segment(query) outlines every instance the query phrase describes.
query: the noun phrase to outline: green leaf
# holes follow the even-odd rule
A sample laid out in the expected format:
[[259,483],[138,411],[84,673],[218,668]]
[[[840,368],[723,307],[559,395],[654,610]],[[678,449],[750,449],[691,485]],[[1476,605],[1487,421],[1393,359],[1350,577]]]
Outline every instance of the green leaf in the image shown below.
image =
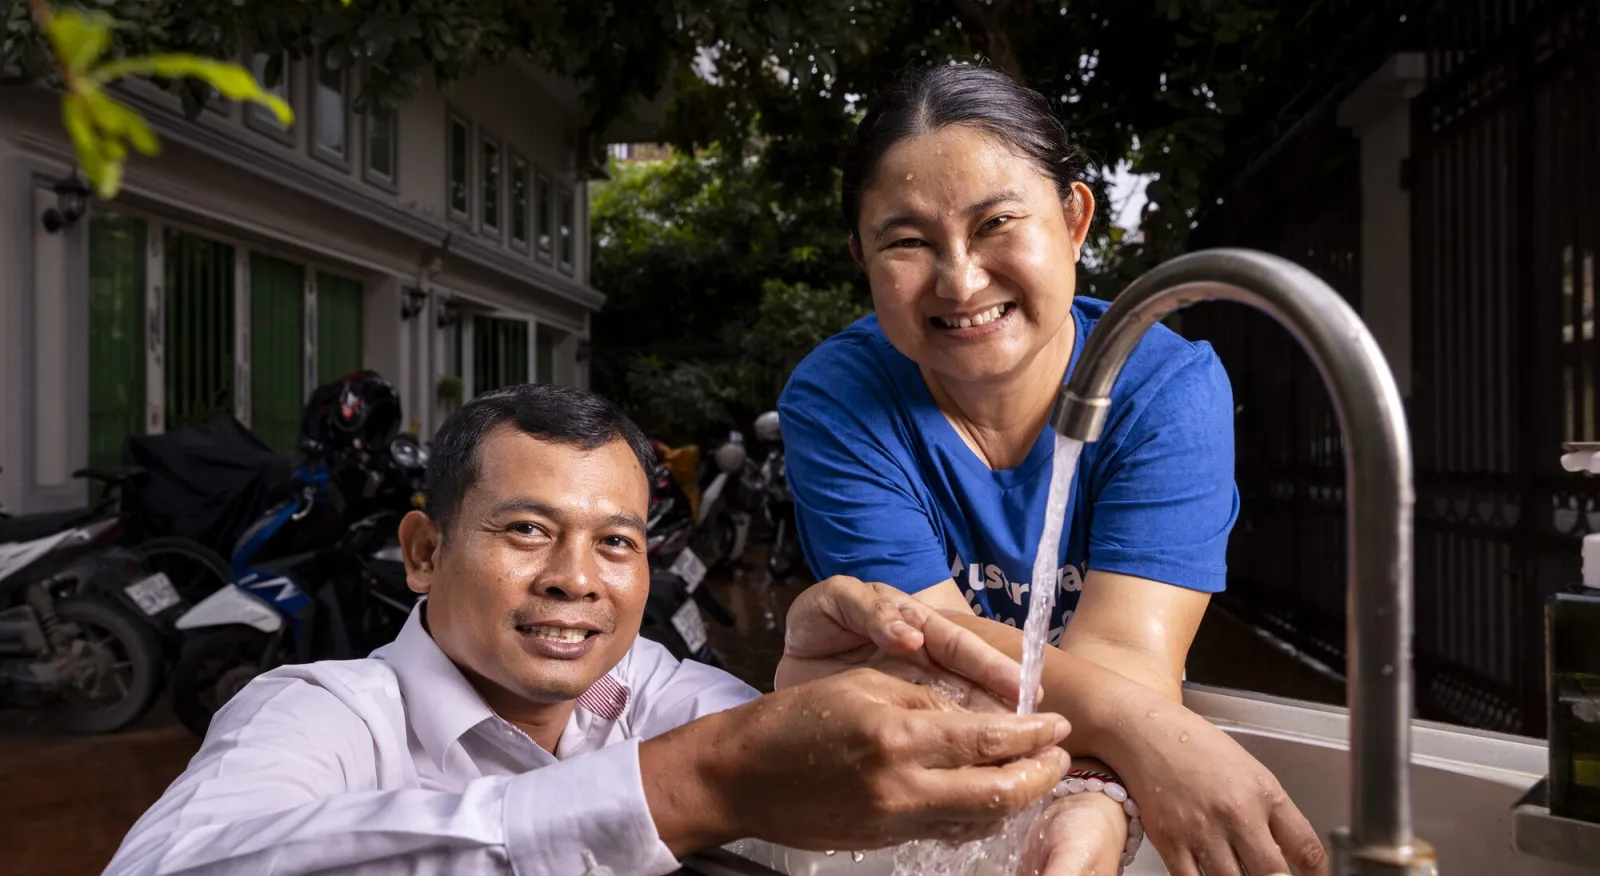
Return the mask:
[[122,175],[121,154],[125,152],[119,145],[106,139],[97,128],[89,100],[81,93],[68,93],[63,100],[63,121],[75,148],[78,163],[100,197],[106,199],[113,197],[120,187]]
[[65,9],[51,14],[47,28],[48,37],[57,55],[66,66],[69,73],[75,76],[84,72],[106,52],[112,38],[113,19],[104,12],[83,13],[70,9]]
[[287,103],[280,97],[264,90],[247,69],[237,64],[218,61],[187,54],[176,53],[143,56],[108,62],[95,69],[92,79],[101,85],[128,76],[157,76],[174,79],[190,77],[204,81],[228,99],[258,103],[271,110],[283,125],[290,125],[293,120],[293,114]]

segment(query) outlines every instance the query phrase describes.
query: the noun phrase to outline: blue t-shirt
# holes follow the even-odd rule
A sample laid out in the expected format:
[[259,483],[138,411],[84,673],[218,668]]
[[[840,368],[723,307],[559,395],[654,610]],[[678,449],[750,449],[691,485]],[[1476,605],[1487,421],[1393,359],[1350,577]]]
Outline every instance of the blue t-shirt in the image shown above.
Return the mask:
[[[799,539],[817,576],[846,575],[915,592],[953,578],[979,614],[1020,628],[1025,620],[1031,572],[1043,521],[1055,439],[1048,426],[1019,468],[993,471],[971,450],[937,407],[915,364],[891,346],[873,315],[819,345],[795,370],[779,401],[788,475],[795,497]],[[1208,343],[1191,343],[1159,324],[1148,331],[1119,374],[1102,440],[1085,446],[1078,468],[1060,549],[1058,600],[1050,638],[1058,643],[1077,602],[1088,567],[1210,592],[1225,588],[1227,539],[1239,509],[1234,480],[1233,402],[1227,374]],[[1072,307],[1076,338],[1068,376],[1106,302],[1079,296]]]

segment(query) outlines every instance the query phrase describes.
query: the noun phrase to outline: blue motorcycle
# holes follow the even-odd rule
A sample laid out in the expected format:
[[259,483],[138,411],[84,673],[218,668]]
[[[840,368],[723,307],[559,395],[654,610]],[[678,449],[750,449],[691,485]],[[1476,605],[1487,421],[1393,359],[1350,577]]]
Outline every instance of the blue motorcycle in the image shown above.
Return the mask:
[[[316,461],[297,472],[297,495],[272,508],[242,534],[232,558],[229,583],[195,605],[175,622],[187,637],[171,678],[174,712],[191,731],[203,737],[216,710],[256,676],[278,665],[363,656],[396,636],[418,597],[406,588],[404,568],[393,545],[398,522],[410,508],[421,506],[421,490],[427,455],[413,435],[396,435],[382,451],[339,466]],[[343,532],[330,544],[322,538],[328,529],[306,524],[319,513]],[[352,509],[364,514],[352,524],[344,523]],[[365,485],[352,497],[346,495],[352,483]],[[324,545],[298,550],[305,543]]]

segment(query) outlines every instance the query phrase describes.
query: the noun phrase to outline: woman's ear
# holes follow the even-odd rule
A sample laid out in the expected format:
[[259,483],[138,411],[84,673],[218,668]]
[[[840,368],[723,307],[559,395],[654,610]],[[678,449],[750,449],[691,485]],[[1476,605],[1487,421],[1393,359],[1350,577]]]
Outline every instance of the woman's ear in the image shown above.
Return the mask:
[[1096,204],[1093,193],[1087,185],[1081,182],[1073,182],[1068,197],[1063,200],[1064,212],[1072,239],[1075,262],[1080,256],[1093,220]]

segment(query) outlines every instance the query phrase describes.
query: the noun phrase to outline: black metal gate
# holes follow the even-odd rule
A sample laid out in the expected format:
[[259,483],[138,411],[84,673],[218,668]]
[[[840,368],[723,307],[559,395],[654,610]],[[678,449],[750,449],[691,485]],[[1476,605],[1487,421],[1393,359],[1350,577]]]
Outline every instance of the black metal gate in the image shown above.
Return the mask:
[[[1208,304],[1182,313],[1182,333],[1210,341],[1228,370],[1236,397],[1236,475],[1241,495],[1241,515],[1230,541],[1228,607],[1292,642],[1314,658],[1343,670],[1345,537],[1342,443],[1332,403],[1313,365],[1289,334],[1265,315],[1236,305]],[[1197,247],[1244,246],[1284,256],[1310,269],[1349,300],[1359,301],[1361,208],[1359,142],[1335,124],[1336,102],[1329,100],[1311,112],[1210,213],[1193,238]]]
[[[1413,104],[1411,164],[1414,373],[1410,407],[1418,480],[1416,553],[1418,706],[1424,716],[1503,731],[1544,734],[1542,604],[1547,596],[1577,579],[1580,535],[1600,529],[1600,491],[1595,480],[1564,473],[1557,464],[1562,440],[1598,440],[1600,343],[1594,327],[1595,263],[1600,231],[1600,0],[1459,0],[1437,5],[1425,31],[1429,84]],[[1256,314],[1209,306],[1184,317],[1184,333],[1212,341],[1230,371],[1238,406],[1238,477],[1244,506],[1230,553],[1230,602],[1334,667],[1343,665],[1343,475],[1337,429],[1330,405],[1310,364],[1277,327]],[[1347,297],[1359,301],[1359,163],[1356,142],[1334,124],[1331,100],[1307,117],[1196,231],[1197,246],[1242,245],[1279,253],[1312,269]]]
[[1413,272],[1416,386],[1413,418],[1418,479],[1417,544],[1419,697],[1454,721],[1542,736],[1544,717],[1542,602],[1550,593],[1576,581],[1580,537],[1600,521],[1593,482],[1559,470],[1560,441],[1596,439],[1593,257],[1598,243],[1594,201],[1600,197],[1600,140],[1596,139],[1600,65],[1595,46],[1597,3],[1590,0],[1474,0],[1454,3],[1429,32],[1429,87],[1413,104]]

